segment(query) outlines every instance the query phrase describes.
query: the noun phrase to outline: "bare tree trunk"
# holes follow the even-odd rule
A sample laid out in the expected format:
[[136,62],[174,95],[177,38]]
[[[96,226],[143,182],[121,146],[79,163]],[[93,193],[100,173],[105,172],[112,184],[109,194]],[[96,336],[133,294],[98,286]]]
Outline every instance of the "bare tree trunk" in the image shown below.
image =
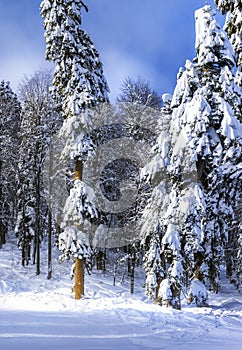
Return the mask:
[[131,246],[130,252],[131,256],[130,273],[130,293],[133,294],[134,292],[134,286],[135,276],[134,278],[135,266],[136,261],[135,254],[135,249],[132,247]]
[[39,275],[40,273],[40,170],[38,169],[36,176],[36,230],[35,234],[36,256],[36,275]]
[[159,290],[161,282],[162,281],[160,276],[157,274],[156,273],[156,278],[157,284],[155,292],[155,300],[159,299],[158,298]]
[[105,255],[105,251],[102,251],[101,249],[97,252],[96,257],[96,266],[97,270],[100,270],[105,271],[105,260],[106,256]]
[[[22,266],[26,266],[25,265],[25,262],[27,266],[28,264],[26,262],[26,252],[25,248],[26,236],[26,230],[25,225],[22,226],[23,234],[22,232],[24,239],[25,237],[25,239],[22,245]],[[22,217],[25,218],[25,207],[23,203],[22,208]]]
[[75,263],[75,299],[78,300],[82,298],[84,294],[84,260],[82,259],[76,258]]
[[[52,223],[53,225],[52,219],[52,215],[50,207],[48,210],[48,268],[47,279],[51,279],[52,277]],[[49,147],[50,156],[49,161],[49,174],[52,174],[53,172],[53,168],[54,164],[53,159],[54,158],[53,147],[52,142]],[[51,193],[53,184],[52,183],[52,179],[49,179],[49,194]]]
[[113,283],[113,286],[117,285],[116,284],[116,279],[118,264],[118,259],[116,259],[114,267]]
[[177,310],[181,310],[181,302],[180,298],[181,290],[181,286],[177,283],[173,283],[171,286],[172,298],[171,303],[173,308]]
[[[74,286],[75,294],[75,299],[77,300],[81,299],[84,294],[84,260],[79,258],[76,258],[75,263],[75,288]],[[76,159],[75,162],[74,167],[74,180],[82,180],[83,165],[81,160]]]
[[25,256],[26,254],[24,246],[22,248],[22,266],[25,266],[25,261],[26,257]]
[[30,255],[30,244],[29,240],[26,239],[22,247],[22,266],[27,266],[29,265]]
[[52,275],[52,216],[50,211],[49,209],[48,216],[48,270],[47,279],[51,279]]
[[[0,210],[0,248],[2,248],[2,244],[5,244],[6,236],[6,228],[4,224],[3,223],[3,208],[1,204]],[[3,194],[2,193],[2,162],[0,159],[0,203],[1,203]]]
[[6,243],[6,228],[2,221],[1,217],[0,219],[0,250],[2,247],[2,245]]

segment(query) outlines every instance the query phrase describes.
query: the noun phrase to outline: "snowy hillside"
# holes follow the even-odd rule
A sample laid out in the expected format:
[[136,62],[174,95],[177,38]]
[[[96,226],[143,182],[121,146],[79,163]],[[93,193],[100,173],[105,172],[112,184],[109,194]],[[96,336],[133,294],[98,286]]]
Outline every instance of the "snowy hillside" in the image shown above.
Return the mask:
[[216,350],[240,350],[242,342],[242,296],[230,285],[225,281],[219,294],[209,294],[209,307],[203,308],[197,308],[192,305],[188,306],[183,299],[182,310],[178,311],[155,305],[144,297],[144,278],[136,276],[135,293],[132,297],[129,292],[129,282],[127,276],[120,282],[121,276],[117,277],[116,286],[113,286],[113,277],[110,269],[104,274],[94,270],[92,276],[86,276],[86,295],[81,301],[74,300],[71,290],[72,283],[69,278],[70,265],[67,263],[59,265],[57,257],[53,265],[54,275],[52,280],[47,280],[44,265],[40,276],[35,276],[35,267],[31,266],[23,268],[19,263],[19,252],[14,244],[8,242],[0,252],[0,338],[1,349],[8,350],[50,349],[75,350],[102,350],[150,350],[154,349],[203,350],[207,349]]

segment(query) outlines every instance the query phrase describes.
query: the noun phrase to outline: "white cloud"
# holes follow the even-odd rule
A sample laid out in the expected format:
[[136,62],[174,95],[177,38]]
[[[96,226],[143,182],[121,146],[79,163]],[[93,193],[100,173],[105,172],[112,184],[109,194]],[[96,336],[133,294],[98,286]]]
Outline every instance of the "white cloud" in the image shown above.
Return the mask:
[[0,60],[0,80],[10,81],[10,84],[13,91],[17,92],[19,82],[23,79],[25,75],[29,75],[41,67],[50,67],[50,64],[43,59],[42,59],[37,55],[32,54],[30,55],[22,55],[14,56],[6,60]]
[[[111,92],[110,96],[111,100],[114,100],[120,92],[120,88],[122,83],[127,76],[129,76],[135,79],[139,77],[139,76],[149,81],[151,85],[155,89],[157,80],[157,73],[148,62],[143,62],[137,57],[133,56],[126,52],[110,49],[106,49],[103,53],[102,51],[101,59],[104,65],[104,73],[109,85]],[[160,93],[159,91],[156,92]]]

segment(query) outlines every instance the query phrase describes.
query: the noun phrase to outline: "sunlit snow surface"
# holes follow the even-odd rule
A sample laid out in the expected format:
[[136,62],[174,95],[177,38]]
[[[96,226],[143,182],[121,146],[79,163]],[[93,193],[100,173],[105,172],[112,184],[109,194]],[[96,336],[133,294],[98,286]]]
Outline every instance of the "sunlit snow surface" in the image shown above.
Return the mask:
[[205,308],[197,308],[192,305],[188,306],[184,299],[182,311],[177,311],[161,307],[148,301],[144,295],[143,285],[144,281],[140,272],[136,275],[135,293],[132,297],[129,293],[129,284],[128,277],[121,283],[122,274],[118,275],[115,286],[113,286],[113,277],[110,271],[105,275],[95,270],[91,276],[86,276],[86,294],[83,300],[75,301],[71,292],[72,283],[68,277],[70,267],[67,263],[59,265],[55,257],[53,265],[54,272],[52,280],[48,281],[46,277],[46,267],[42,266],[42,273],[39,277],[35,276],[35,267],[31,265],[23,269],[19,263],[20,253],[14,245],[6,244],[0,252],[0,350],[58,350],[93,350],[136,350],[159,349],[200,350],[210,349],[227,350],[241,350],[242,342],[242,295],[231,286],[224,282],[220,293],[216,295],[209,293],[210,306]]

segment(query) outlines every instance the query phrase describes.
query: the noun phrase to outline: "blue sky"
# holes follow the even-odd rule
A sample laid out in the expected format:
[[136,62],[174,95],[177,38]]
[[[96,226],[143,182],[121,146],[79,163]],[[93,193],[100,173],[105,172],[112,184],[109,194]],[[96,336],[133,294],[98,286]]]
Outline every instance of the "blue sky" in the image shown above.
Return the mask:
[[[184,65],[186,58],[192,59],[195,55],[194,46],[195,36],[194,11],[205,5],[205,0],[85,0],[90,10],[87,14],[83,14],[83,27],[90,35],[100,54],[104,67],[104,72],[111,90],[111,99],[119,93],[120,85],[126,76],[136,77],[140,76],[148,80],[153,88],[160,94],[167,92],[172,93],[176,82],[176,75],[179,67]],[[49,63],[45,61],[45,44],[43,36],[43,24],[39,12],[40,0],[0,0],[0,79],[9,80],[15,91],[18,83],[25,75],[31,74],[41,66],[50,67]],[[210,0],[208,3],[214,6],[214,1]]]

